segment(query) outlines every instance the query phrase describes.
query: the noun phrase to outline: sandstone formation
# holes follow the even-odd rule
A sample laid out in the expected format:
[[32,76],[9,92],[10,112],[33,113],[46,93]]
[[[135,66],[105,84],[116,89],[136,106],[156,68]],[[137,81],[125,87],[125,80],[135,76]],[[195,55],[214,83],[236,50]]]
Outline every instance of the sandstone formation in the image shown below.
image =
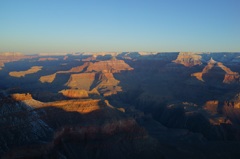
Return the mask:
[[43,83],[47,82],[48,83],[52,83],[55,79],[57,74],[61,74],[74,73],[82,72],[90,63],[86,63],[88,62],[84,63],[84,64],[80,66],[74,67],[67,71],[57,71],[57,72],[53,74],[40,77],[40,78],[39,80]]
[[24,94],[15,93],[17,94],[12,94],[11,96],[13,100],[18,101],[31,100],[32,99],[32,95],[28,93]]
[[196,65],[200,65],[202,64],[201,59],[202,59],[201,55],[197,54],[198,53],[184,52],[180,52],[176,60],[173,61],[174,63],[181,64],[187,67],[191,67]]
[[88,91],[91,90],[91,86],[93,83],[95,79],[96,73],[82,73],[78,74],[72,74],[69,79],[67,83],[65,84],[69,87],[75,89],[83,89]]
[[91,89],[96,89],[105,96],[115,94],[119,91],[121,91],[121,87],[117,86],[119,83],[119,81],[115,79],[112,73],[100,72],[98,73],[88,73],[72,74],[69,79],[69,81],[65,84],[69,87],[73,89],[83,89],[89,91],[93,90]]
[[54,80],[56,76],[56,73],[53,74],[40,77],[40,79],[39,80],[43,83],[47,82],[48,83],[52,83]]
[[201,72],[194,73],[190,76],[193,76],[197,78],[199,80],[204,82],[203,77],[203,75],[208,74],[210,70],[214,68],[214,67],[218,67],[222,69],[225,73],[223,83],[229,84],[234,83],[238,83],[239,81],[240,76],[239,73],[231,71],[231,69],[227,67],[220,62],[217,62],[211,58],[211,59]]
[[96,62],[91,65],[89,65],[88,69],[87,67],[87,72],[91,72],[94,71],[98,72],[101,71],[105,71],[113,73],[118,73],[125,70],[133,70],[133,68],[132,68],[122,60],[108,60],[106,61],[102,61]]
[[24,77],[26,75],[35,73],[41,70],[42,68],[42,66],[34,66],[29,69],[25,71],[18,71],[10,72],[9,75],[13,77]]
[[87,91],[85,90],[71,89],[66,89],[59,92],[61,93],[65,96],[71,98],[88,98],[89,96]]

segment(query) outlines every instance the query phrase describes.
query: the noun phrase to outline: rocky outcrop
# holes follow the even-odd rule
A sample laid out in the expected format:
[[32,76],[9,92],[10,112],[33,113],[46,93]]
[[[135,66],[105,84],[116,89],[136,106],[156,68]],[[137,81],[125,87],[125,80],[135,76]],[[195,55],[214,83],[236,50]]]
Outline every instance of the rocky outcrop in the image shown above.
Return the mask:
[[104,71],[112,73],[118,73],[125,70],[127,71],[127,70],[129,71],[134,69],[131,67],[122,60],[108,60],[106,61],[102,61],[96,62],[88,66],[87,70],[85,71],[90,72],[94,71],[97,72]]
[[21,101],[27,99],[25,98],[30,98],[30,94],[22,95],[17,94],[12,96],[15,99],[19,101],[15,101],[8,97],[6,97],[0,98],[0,152],[0,156],[2,159],[2,154],[10,150],[27,145],[32,144],[39,142],[43,142],[48,140],[49,136],[49,135],[53,133],[53,131],[44,121],[40,119],[39,115],[30,107]]
[[121,87],[118,86],[118,85],[120,81],[116,80],[113,75],[112,73],[104,72],[101,72],[97,73],[88,73],[72,74],[69,79],[65,86],[67,86],[73,89],[83,89],[87,91],[90,91],[94,89],[98,90],[98,92],[99,92],[105,96],[109,96],[110,95],[115,94],[120,91],[122,91]]
[[12,94],[11,96],[13,100],[18,101],[31,100],[32,99],[32,95],[30,93],[26,93],[25,95],[25,93],[21,94],[19,93],[15,93],[17,94]]
[[227,73],[225,74],[224,78],[223,83],[229,84],[234,83],[239,83],[240,77],[239,73],[235,72],[234,72],[229,68],[223,65],[222,63],[218,62],[218,66]]
[[67,86],[73,89],[83,89],[89,91],[91,90],[91,86],[92,86],[95,79],[96,73],[81,73],[79,74],[72,74],[69,79],[67,83],[66,82],[66,86]]
[[61,93],[65,96],[71,98],[88,98],[89,96],[87,91],[85,90],[71,89],[66,89],[59,92]]
[[80,66],[74,67],[67,71],[59,71],[55,73],[59,74],[63,74],[66,73],[64,74],[69,73],[77,73],[81,72],[92,63],[85,62],[84,64]]
[[40,79],[39,80],[43,83],[47,82],[48,83],[52,83],[54,80],[56,76],[56,73],[53,74],[40,77]]
[[37,73],[38,71],[42,70],[42,66],[34,66],[29,69],[25,71],[18,71],[10,72],[9,75],[13,77],[25,77],[25,75]]
[[[221,68],[221,70],[223,70],[225,72],[224,79],[222,82],[227,84],[238,83],[239,83],[239,79],[240,77],[239,73],[231,71],[232,70],[224,65],[222,64],[224,63],[218,62],[216,61],[211,58],[207,65],[206,65],[202,71],[202,72],[193,73],[191,76],[193,76],[197,78],[199,80],[204,82],[203,76],[209,73],[209,71],[213,69],[215,67]],[[219,74],[218,72],[217,74]]]
[[43,83],[47,82],[48,83],[52,83],[55,79],[57,74],[62,74],[75,73],[82,72],[90,63],[87,62],[85,63],[84,64],[80,66],[74,67],[67,71],[57,71],[57,72],[53,74],[40,77],[40,78],[39,80]]
[[97,77],[98,85],[94,88],[97,88],[101,94],[102,93],[105,96],[109,96],[114,94],[118,94],[116,93],[122,91],[122,90],[120,86],[118,86],[118,85],[120,81],[116,80],[113,75],[112,73],[106,73],[102,72],[104,73],[99,73]]
[[201,55],[197,54],[198,53],[184,52],[180,52],[176,60],[173,61],[174,63],[181,64],[187,67],[191,67],[196,65],[200,65],[202,64],[201,59],[202,59]]
[[193,76],[197,78],[199,80],[204,82],[203,77],[203,75],[209,72],[209,70],[210,70],[214,67],[217,62],[215,61],[211,58],[211,59],[208,63],[204,68],[202,71],[202,72],[193,73],[191,76]]

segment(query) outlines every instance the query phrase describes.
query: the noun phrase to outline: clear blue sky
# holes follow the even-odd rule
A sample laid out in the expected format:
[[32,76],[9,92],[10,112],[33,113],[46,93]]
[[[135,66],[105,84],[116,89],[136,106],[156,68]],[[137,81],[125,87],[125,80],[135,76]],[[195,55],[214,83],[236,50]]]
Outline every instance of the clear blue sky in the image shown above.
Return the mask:
[[17,51],[27,53],[52,52],[105,51],[240,51],[240,0],[0,0],[0,52],[9,51]]

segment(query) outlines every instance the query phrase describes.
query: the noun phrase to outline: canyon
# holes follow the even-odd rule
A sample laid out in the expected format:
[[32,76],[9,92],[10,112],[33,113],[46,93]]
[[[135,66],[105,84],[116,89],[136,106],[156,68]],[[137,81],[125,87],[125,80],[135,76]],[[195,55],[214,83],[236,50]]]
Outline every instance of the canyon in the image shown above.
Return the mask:
[[160,158],[168,159],[183,158],[216,158],[220,159],[231,158],[239,158],[240,154],[238,148],[240,144],[240,64],[240,53],[182,52],[102,52],[96,53],[85,52],[81,53],[58,55],[43,54],[35,55],[26,55],[19,53],[4,53],[0,54],[0,154],[0,158],[88,158],[92,159],[99,158]]

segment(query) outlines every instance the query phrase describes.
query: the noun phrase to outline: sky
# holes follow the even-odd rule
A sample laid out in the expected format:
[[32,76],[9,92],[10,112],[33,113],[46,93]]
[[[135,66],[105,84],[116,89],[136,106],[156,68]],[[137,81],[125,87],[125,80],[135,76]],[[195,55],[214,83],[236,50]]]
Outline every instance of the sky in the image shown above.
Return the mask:
[[46,53],[73,52],[100,52],[105,51],[109,52],[136,51],[163,52],[180,51],[207,52],[240,52],[240,0],[0,0],[0,52]]

